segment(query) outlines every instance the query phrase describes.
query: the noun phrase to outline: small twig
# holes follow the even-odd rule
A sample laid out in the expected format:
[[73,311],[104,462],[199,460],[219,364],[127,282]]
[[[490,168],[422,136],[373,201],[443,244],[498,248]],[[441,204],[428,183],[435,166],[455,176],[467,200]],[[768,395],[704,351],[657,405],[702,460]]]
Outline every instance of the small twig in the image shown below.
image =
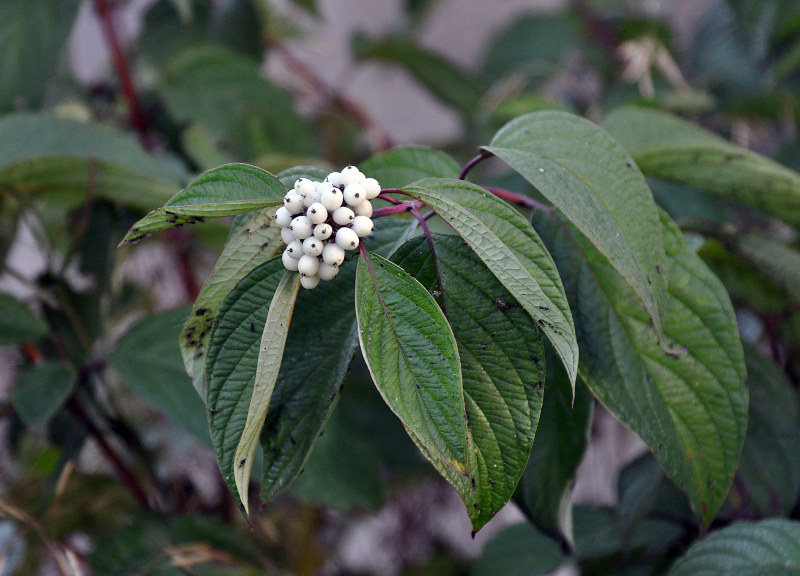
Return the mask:
[[[137,478],[107,441],[100,430],[90,418],[78,401],[76,396],[72,395],[66,404],[68,408],[94,438],[96,440],[101,451],[109,461],[115,469],[121,480],[138,502],[140,506],[149,511],[154,511],[145,491],[139,483]],[[79,377],[85,377],[83,374]]]
[[121,84],[129,111],[130,121],[136,132],[143,147],[148,150],[152,150],[153,144],[149,131],[148,121],[141,108],[130,70],[121,47],[113,20],[111,7],[108,0],[94,0],[94,7],[100,18],[106,40],[110,49],[116,72]]
[[487,151],[482,150],[481,153],[469,161],[464,167],[459,175],[459,180],[464,180],[470,171],[478,164],[487,158],[491,157],[494,155]]
[[295,56],[281,41],[274,37],[268,35],[265,39],[265,43],[269,49],[281,55],[289,67],[305,80],[314,91],[325,95],[334,106],[338,107],[341,111],[350,116],[372,136],[376,150],[383,151],[390,149],[393,145],[391,138],[381,129],[363,109],[347,97],[332,89],[304,62]]
[[384,199],[394,203],[394,205],[378,209],[373,212],[372,217],[373,219],[385,216],[407,212],[417,210],[424,205],[420,200],[407,201],[399,201],[395,199],[383,198]]

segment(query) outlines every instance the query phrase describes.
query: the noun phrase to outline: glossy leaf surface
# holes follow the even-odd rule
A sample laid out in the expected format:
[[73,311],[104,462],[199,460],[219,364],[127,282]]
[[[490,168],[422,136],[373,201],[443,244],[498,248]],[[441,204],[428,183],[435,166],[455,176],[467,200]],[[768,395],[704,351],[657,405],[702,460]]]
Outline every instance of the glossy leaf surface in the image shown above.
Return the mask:
[[356,276],[356,312],[361,350],[376,386],[387,404],[403,423],[410,436],[440,473],[449,478],[455,474],[469,477],[467,457],[467,428],[465,418],[465,404],[458,351],[454,335],[443,313],[429,292],[415,279],[396,265],[376,254],[370,253],[368,259],[361,257]]
[[746,426],[747,396],[743,355],[733,311],[726,291],[695,254],[687,248],[680,233],[665,214],[661,216],[667,259],[664,275],[669,280],[665,334],[672,347],[683,352],[670,355],[662,349],[646,315],[632,291],[610,265],[576,229],[539,218],[536,222],[564,273],[565,283],[576,317],[581,318],[578,333],[582,354],[580,373],[594,395],[618,418],[633,430],[648,444],[668,473],[689,496],[699,517],[707,525],[721,506],[737,468]]
[[426,238],[416,238],[398,251],[394,259],[403,269],[416,276],[426,288],[440,292],[447,319],[453,329],[460,357],[468,428],[468,444],[474,448],[468,452],[469,478],[456,474],[443,474],[456,487],[465,503],[475,531],[485,525],[508,501],[519,483],[530,453],[541,410],[545,371],[544,350],[536,324],[459,236],[434,235],[434,243],[442,284],[438,286],[430,250]]
[[659,335],[662,329],[663,308],[666,296],[666,282],[661,272],[665,260],[659,229],[657,209],[643,176],[623,147],[601,128],[588,120],[564,112],[542,111],[519,117],[500,129],[486,149],[503,160],[533,185],[583,233],[620,273],[631,286],[652,319]]
[[661,112],[634,108],[623,108],[609,115],[603,126],[623,144],[646,176],[676,182],[718,194],[771,214],[797,226],[800,221],[800,175],[770,159],[734,145],[685,121]]
[[201,174],[184,189],[173,197],[162,207],[155,209],[135,224],[125,236],[122,243],[132,243],[156,231],[171,227],[203,222],[206,217],[219,217],[249,212],[267,207],[280,205],[287,190],[281,181],[262,169],[245,164],[227,164]]
[[711,534],[705,539],[696,542],[681,559],[677,561],[669,572],[669,576],[753,576],[760,574],[795,576],[800,574],[800,522],[778,519],[772,519],[754,523],[745,522],[734,524]]
[[530,224],[517,210],[480,187],[465,181],[448,179],[424,179],[404,188],[408,194],[423,201],[457,232],[547,335],[565,366],[571,381],[574,382],[577,374],[578,348],[572,316],[555,263],[539,237]]

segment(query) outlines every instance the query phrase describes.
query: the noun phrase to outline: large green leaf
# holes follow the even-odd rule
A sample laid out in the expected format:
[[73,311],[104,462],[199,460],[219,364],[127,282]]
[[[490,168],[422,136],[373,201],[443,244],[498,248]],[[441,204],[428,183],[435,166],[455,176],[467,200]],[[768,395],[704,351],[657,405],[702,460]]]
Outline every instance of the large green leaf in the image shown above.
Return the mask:
[[374,253],[360,259],[356,276],[356,312],[361,349],[375,384],[387,404],[403,423],[412,439],[440,473],[450,480],[455,474],[469,477],[466,416],[458,349],[453,333],[444,315],[432,296],[419,282],[393,263]]
[[183,368],[177,344],[180,328],[189,313],[187,306],[170,311],[151,315],[136,323],[120,341],[108,358],[109,363],[131,387],[141,394],[149,403],[163,412],[174,422],[189,431],[204,443],[209,444],[207,421],[204,404],[192,388]]
[[368,41],[358,42],[355,47],[355,56],[360,59],[372,59],[402,66],[436,97],[467,115],[472,114],[482,94],[478,81],[442,58],[416,45],[407,39],[397,37]]
[[110,126],[29,113],[8,115],[0,121],[0,190],[22,194],[50,192],[78,199],[91,195],[143,209],[162,204],[185,178],[183,172],[167,168],[146,153],[130,135]]
[[573,401],[572,388],[563,370],[556,362],[548,362],[545,395],[539,424],[528,463],[513,499],[532,523],[545,533],[574,548],[571,495],[574,484],[574,477],[588,444],[593,412],[593,398],[584,385],[578,384]]
[[[335,281],[323,283],[312,291],[301,291],[297,301],[284,355],[287,360],[282,365],[262,434],[263,459],[262,498],[268,502],[287,488],[302,470],[321,431],[337,403],[345,374],[358,347],[354,300],[354,289],[356,262],[348,259],[342,266]],[[390,255],[411,236],[416,228],[416,222],[383,219],[378,222],[374,234],[363,240],[374,251],[380,254]],[[324,318],[320,318],[319,309],[325,310]]]
[[37,339],[46,335],[48,330],[47,324],[42,319],[35,316],[27,306],[9,294],[0,293],[0,308],[3,312],[0,316],[0,347],[15,344],[22,344],[30,340]]
[[778,519],[771,519],[753,523],[745,522],[735,524],[713,533],[703,540],[695,542],[683,557],[677,561],[669,572],[669,576],[756,576],[761,574],[795,576],[800,574],[800,522]]
[[796,504],[800,491],[800,453],[797,449],[797,440],[800,433],[800,397],[785,374],[779,367],[752,348],[744,348],[748,371],[748,385],[750,400],[748,428],[737,476],[727,503],[739,517],[757,515],[763,517],[789,514]]
[[249,212],[267,207],[280,205],[287,191],[285,185],[273,175],[259,168],[245,164],[228,164],[210,170],[197,177],[188,186],[168,200],[165,205],[152,211],[137,222],[127,233],[121,243],[133,243],[156,231],[171,227],[203,222],[206,217],[219,217]]
[[541,330],[547,335],[565,366],[573,384],[577,374],[578,348],[573,321],[558,271],[549,253],[532,227],[518,211],[482,188],[465,181],[448,179],[424,179],[404,188],[408,194],[423,201],[451,226],[466,242],[532,318],[536,320]]
[[664,331],[669,343],[682,352],[669,354],[662,349],[637,298],[604,257],[574,228],[534,214],[535,222],[559,264],[576,317],[581,318],[577,332],[582,351],[580,373],[595,396],[646,442],[675,482],[687,493],[704,524],[710,523],[726,496],[739,461],[746,425],[747,391],[744,386],[745,368],[734,313],[724,287],[685,244],[676,226],[662,212],[662,225],[667,262],[664,272],[669,281]]
[[47,82],[59,61],[81,4],[79,0],[4,0],[0,5],[0,78],[4,78],[0,86],[0,113],[17,108],[34,108],[39,105]]
[[245,424],[235,452],[233,461],[234,477],[239,497],[244,507],[245,513],[249,515],[249,480],[260,435],[281,365],[286,340],[300,283],[300,274],[286,270],[283,275],[270,302],[267,317],[261,337],[255,379]]
[[408,147],[406,148],[395,148],[371,158],[360,164],[359,168],[364,174],[377,180],[383,188],[400,188],[414,181],[429,177],[456,178],[461,170],[459,166],[448,154],[428,148],[420,147]]
[[234,474],[234,455],[244,430],[254,386],[259,355],[260,336],[265,326],[269,305],[281,279],[286,271],[280,259],[275,258],[255,268],[237,284],[225,298],[213,325],[206,362],[206,374],[208,386],[207,404],[209,412],[209,424],[212,442],[223,477],[234,495],[239,493]]
[[680,183],[717,194],[771,214],[796,225],[800,223],[800,175],[770,159],[736,146],[683,120],[658,111],[633,108],[622,108],[609,115],[603,125],[628,151],[646,176]]
[[652,319],[657,333],[662,334],[663,310],[666,295],[666,280],[662,272],[665,260],[658,222],[657,209],[644,177],[621,145],[594,123],[571,114],[554,111],[541,111],[517,118],[498,131],[487,150],[502,159],[532,184],[586,236],[630,284]]
[[178,121],[201,124],[212,136],[221,150],[240,160],[253,160],[260,156],[275,152],[286,154],[315,154],[317,149],[310,124],[296,113],[289,95],[271,84],[261,76],[257,61],[218,46],[203,46],[182,51],[170,64],[165,71],[162,87],[162,94],[170,115]]
[[405,270],[415,276],[427,288],[440,291],[447,319],[454,331],[460,358],[468,428],[468,444],[474,448],[468,452],[469,478],[445,469],[444,475],[458,490],[467,507],[475,532],[485,525],[508,501],[519,483],[530,453],[541,410],[545,371],[544,350],[537,325],[459,236],[434,235],[434,244],[442,285],[438,286],[433,260],[426,238],[416,238],[399,250],[393,260]]
[[202,288],[180,335],[180,346],[186,371],[192,378],[192,382],[201,399],[206,402],[207,388],[205,374],[205,365],[211,329],[225,297],[247,273],[280,253],[284,245],[280,236],[280,228],[272,225],[274,218],[274,210],[268,209],[260,212],[254,216],[240,228],[227,243],[212,271]]

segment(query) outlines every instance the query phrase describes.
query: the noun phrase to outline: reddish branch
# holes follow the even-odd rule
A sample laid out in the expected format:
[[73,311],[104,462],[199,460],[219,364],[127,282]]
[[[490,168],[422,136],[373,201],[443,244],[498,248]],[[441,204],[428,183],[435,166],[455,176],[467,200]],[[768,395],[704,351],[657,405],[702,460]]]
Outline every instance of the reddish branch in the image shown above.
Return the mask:
[[268,35],[265,40],[267,47],[281,56],[289,67],[301,77],[317,93],[326,95],[332,104],[343,112],[351,117],[371,135],[377,150],[382,151],[390,149],[393,145],[391,138],[377,125],[363,109],[351,100],[327,86],[323,80],[308,66],[298,58],[279,40]]
[[152,141],[149,131],[148,121],[141,108],[133,81],[132,76],[121,46],[119,40],[113,20],[112,9],[108,0],[94,0],[94,7],[100,19],[105,37],[113,58],[114,66],[122,88],[129,112],[130,122],[137,134],[142,145],[148,150],[152,150]]

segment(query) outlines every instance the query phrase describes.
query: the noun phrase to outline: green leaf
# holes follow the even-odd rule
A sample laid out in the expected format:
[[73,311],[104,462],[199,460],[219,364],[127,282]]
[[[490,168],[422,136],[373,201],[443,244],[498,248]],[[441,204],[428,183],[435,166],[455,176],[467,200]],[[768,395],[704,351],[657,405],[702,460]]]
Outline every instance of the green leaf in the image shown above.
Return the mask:
[[[286,360],[282,364],[261,437],[263,453],[262,498],[268,502],[286,489],[302,470],[320,433],[336,405],[346,372],[358,347],[354,292],[356,262],[348,259],[340,268],[340,272],[335,281],[323,284],[313,291],[302,291],[298,298],[284,354]],[[401,220],[381,219],[374,233],[365,241],[376,253],[390,255],[416,231],[416,221],[406,222]],[[324,319],[320,318],[319,309],[325,309]]]
[[270,153],[313,155],[318,151],[310,123],[296,113],[289,94],[271,84],[260,75],[259,62],[218,46],[201,46],[182,51],[165,70],[162,87],[162,93],[168,112],[176,121],[201,124],[212,136],[221,150],[240,160],[251,160]]
[[203,222],[206,217],[217,217],[249,212],[267,207],[280,205],[287,190],[283,183],[274,176],[259,168],[245,164],[229,164],[205,172],[192,181],[188,186],[168,200],[164,206],[154,210],[134,224],[121,243],[133,243],[156,231],[171,227]]
[[245,513],[249,515],[249,481],[259,438],[281,364],[287,335],[300,283],[300,274],[286,271],[280,281],[271,300],[261,339],[254,385],[246,420],[233,460],[234,476],[239,497],[244,507]]
[[266,209],[255,215],[229,240],[199,294],[180,336],[180,344],[184,365],[200,398],[205,402],[207,397],[207,388],[205,367],[211,331],[224,299],[242,278],[255,268],[280,254],[284,245],[280,235],[280,228],[272,225],[274,218],[274,209]]
[[16,108],[35,108],[39,106],[47,83],[64,52],[65,45],[81,4],[79,0],[4,0],[0,5],[0,77],[3,81],[0,85],[0,113]]
[[442,286],[438,286],[430,249],[424,237],[416,238],[404,246],[393,259],[401,267],[418,278],[426,288],[440,290],[447,319],[454,332],[460,358],[468,428],[468,445],[474,448],[468,452],[469,478],[445,469],[444,475],[457,489],[465,503],[475,531],[479,530],[507,503],[517,486],[528,461],[541,410],[545,371],[544,350],[536,324],[459,236],[433,235]]
[[478,81],[445,60],[418,46],[405,38],[385,38],[373,41],[365,40],[357,43],[353,52],[358,60],[371,59],[402,66],[436,97],[467,115],[472,114],[482,94]]
[[82,200],[87,194],[142,209],[148,209],[165,201],[184,178],[183,172],[167,168],[146,153],[130,135],[110,126],[27,113],[9,115],[0,120],[0,190],[26,195],[47,192]]
[[12,394],[12,403],[21,420],[30,428],[40,428],[45,426],[59,410],[71,393],[77,377],[75,369],[69,364],[53,361],[49,361],[26,368],[20,372],[17,385]]
[[593,411],[593,398],[583,385],[578,385],[573,399],[572,389],[566,374],[556,362],[548,362],[544,401],[539,424],[528,463],[513,498],[531,522],[545,533],[573,548],[574,542],[571,498],[575,474],[586,450],[590,434]]
[[532,184],[586,236],[630,284],[652,319],[657,333],[662,334],[664,304],[666,297],[666,280],[661,272],[665,261],[656,206],[644,177],[621,145],[594,123],[571,114],[554,111],[541,111],[515,119],[500,130],[486,149],[503,160]]
[[724,500],[738,464],[746,427],[747,391],[744,385],[745,367],[733,309],[722,285],[687,246],[675,225],[662,212],[662,226],[667,262],[664,272],[668,285],[664,332],[669,342],[683,353],[669,354],[662,349],[645,313],[631,289],[610,265],[575,228],[534,215],[536,227],[541,231],[564,274],[565,286],[576,316],[582,319],[577,333],[581,348],[581,376],[595,396],[618,418],[644,440],[679,487],[688,494],[697,514],[707,526]]
[[751,267],[782,288],[789,297],[796,303],[800,302],[800,253],[783,244],[755,234],[739,235],[731,241],[731,248],[747,261]]
[[475,563],[470,572],[470,576],[535,576],[551,573],[570,560],[561,550],[557,542],[543,535],[528,523],[521,523],[506,528],[487,543],[482,555]]
[[685,121],[661,112],[634,108],[622,108],[609,115],[603,126],[623,144],[646,176],[683,184],[720,195],[773,215],[795,225],[800,224],[800,175],[772,160],[734,145]]
[[0,316],[0,346],[20,344],[43,337],[47,334],[48,328],[45,321],[35,316],[27,306],[9,294],[0,293],[0,308],[3,312]]
[[207,405],[209,412],[209,426],[213,445],[222,474],[233,494],[239,495],[238,487],[234,475],[234,455],[243,434],[253,392],[260,349],[260,337],[265,325],[269,305],[286,270],[279,258],[275,258],[255,268],[236,285],[225,298],[213,325],[206,362],[206,373],[208,386]]
[[187,430],[204,443],[210,444],[204,403],[194,391],[185,373],[177,344],[181,326],[189,313],[187,306],[148,316],[136,323],[120,341],[108,358],[109,363],[131,387],[141,394],[149,403],[164,413],[173,421]]
[[520,213],[505,202],[475,185],[465,181],[448,179],[425,179],[403,188],[408,194],[423,201],[451,226],[466,242],[532,318],[536,320],[541,330],[547,335],[565,366],[570,379],[574,383],[577,374],[578,348],[574,325],[564,290],[554,262],[535,231]]
[[429,177],[452,178],[457,178],[460,171],[459,165],[448,155],[442,152],[422,147],[402,147],[392,149],[369,159],[360,164],[360,171],[379,181],[383,189],[390,188],[400,188],[414,181]]
[[800,522],[778,519],[770,519],[755,523],[745,522],[735,524],[713,533],[703,540],[699,540],[692,545],[684,556],[675,563],[670,571],[668,576],[755,576],[760,574],[779,575],[800,575]]
[[412,439],[440,473],[449,479],[455,474],[469,476],[467,456],[467,430],[464,398],[457,345],[451,329],[443,313],[429,292],[416,280],[393,263],[371,252],[368,257],[359,259],[356,277],[356,311],[361,349],[374,382],[387,404],[403,423]]
[[800,453],[797,449],[797,438],[800,427],[800,397],[781,369],[754,349],[747,347],[744,352],[748,370],[748,387],[750,394],[750,403],[748,427],[736,481],[727,502],[737,517],[757,515],[763,517],[790,514],[800,495]]

